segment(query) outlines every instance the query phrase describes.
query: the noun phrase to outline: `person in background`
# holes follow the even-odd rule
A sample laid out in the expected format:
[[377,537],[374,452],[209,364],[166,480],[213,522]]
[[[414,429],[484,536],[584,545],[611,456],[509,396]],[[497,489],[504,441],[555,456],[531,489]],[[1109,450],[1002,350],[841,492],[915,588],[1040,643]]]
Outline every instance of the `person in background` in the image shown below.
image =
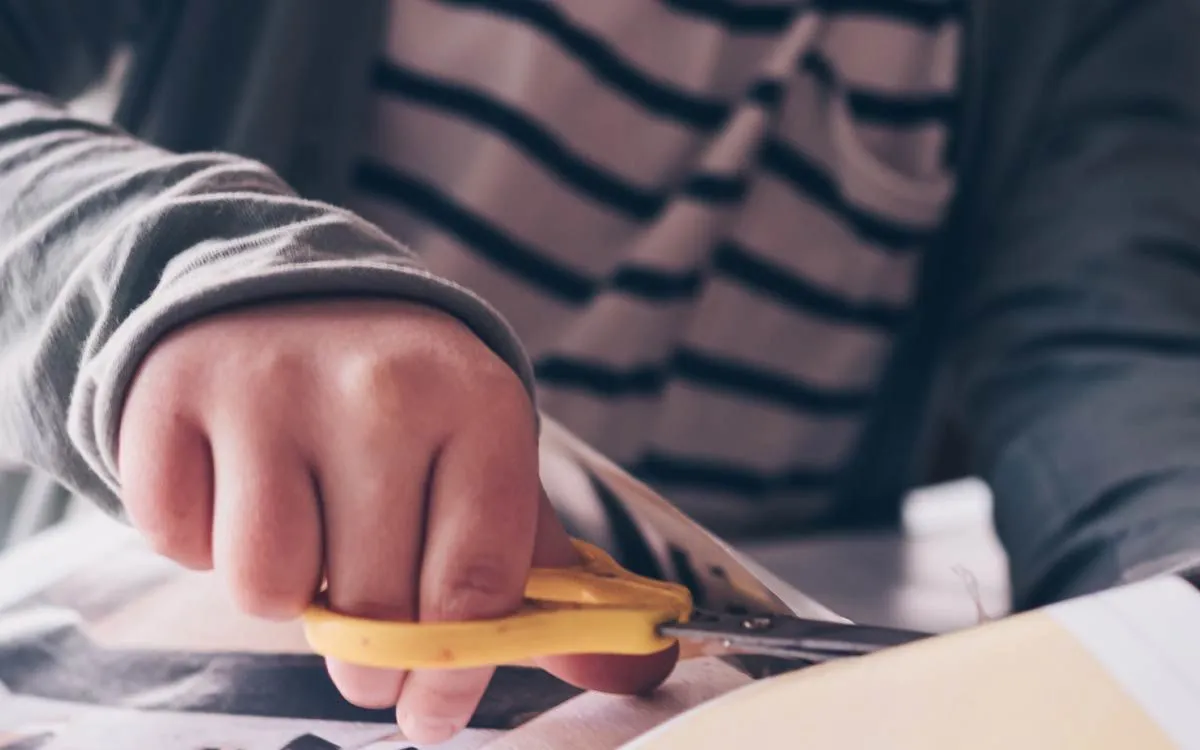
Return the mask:
[[[538,407],[646,480],[719,534],[741,536],[894,521],[900,496],[919,478],[939,415],[951,415],[969,437],[974,469],[991,484],[1019,609],[1194,565],[1200,558],[1200,53],[1200,3],[1195,0],[637,0],[292,2],[283,0],[2,0],[0,13],[0,405],[0,457],[34,467],[135,525],[158,551],[190,567],[217,569],[244,610],[268,618],[294,618],[326,579],[333,607],[366,616],[435,620],[496,616],[517,606],[529,564],[570,564],[574,552],[538,481]],[[330,676],[353,703],[396,707],[401,725],[415,741],[446,740],[463,726],[487,683],[489,671],[393,673],[329,663]],[[634,693],[659,683],[676,658],[672,651],[647,658],[570,657],[543,664],[569,681],[595,689]],[[99,79],[117,47],[131,55],[113,127],[73,116],[61,105]]]

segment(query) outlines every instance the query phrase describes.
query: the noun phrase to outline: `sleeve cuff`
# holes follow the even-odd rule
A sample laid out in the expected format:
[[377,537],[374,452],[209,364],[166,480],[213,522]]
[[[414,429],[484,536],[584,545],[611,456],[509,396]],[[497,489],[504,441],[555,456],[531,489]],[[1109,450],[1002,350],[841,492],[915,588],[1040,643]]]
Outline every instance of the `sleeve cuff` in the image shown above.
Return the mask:
[[[112,505],[119,494],[117,447],[119,424],[127,390],[140,364],[155,343],[172,330],[207,315],[241,305],[312,296],[361,296],[388,297],[426,304],[458,317],[520,376],[537,409],[532,367],[512,328],[497,311],[471,291],[416,267],[381,261],[339,261],[323,260],[265,268],[233,279],[188,286],[186,292],[168,291],[164,302],[154,299],[138,308],[118,328],[82,370],[69,415],[70,435],[92,467],[112,490],[114,498],[97,498],[102,505]],[[109,507],[108,511],[119,514],[119,507]]]

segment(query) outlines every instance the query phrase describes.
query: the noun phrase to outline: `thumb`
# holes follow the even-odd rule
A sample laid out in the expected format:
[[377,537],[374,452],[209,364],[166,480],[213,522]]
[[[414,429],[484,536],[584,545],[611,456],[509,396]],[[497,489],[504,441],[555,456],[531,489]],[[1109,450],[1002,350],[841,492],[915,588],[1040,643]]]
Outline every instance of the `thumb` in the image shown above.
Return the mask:
[[[544,657],[537,660],[538,665],[563,680],[584,689],[623,694],[638,694],[648,692],[662,683],[671,673],[678,659],[678,647],[674,645],[658,653],[642,656],[618,655],[579,655]],[[534,567],[566,567],[580,562],[579,556],[543,489],[539,511],[533,562]]]

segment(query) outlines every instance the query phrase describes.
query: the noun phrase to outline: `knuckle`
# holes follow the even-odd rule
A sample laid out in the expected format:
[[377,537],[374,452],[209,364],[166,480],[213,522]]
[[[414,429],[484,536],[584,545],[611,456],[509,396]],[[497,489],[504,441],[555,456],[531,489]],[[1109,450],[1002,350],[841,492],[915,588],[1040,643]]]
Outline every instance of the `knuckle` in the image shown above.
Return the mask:
[[166,405],[177,409],[188,400],[195,369],[187,367],[187,358],[153,350],[143,361],[132,379],[122,411],[121,432],[125,433],[128,428],[135,430],[155,412]]
[[168,504],[152,502],[126,502],[126,512],[152,552],[192,569],[207,569],[211,567],[211,549],[207,526],[197,517],[179,517]]
[[247,614],[265,619],[276,620],[286,620],[298,616],[308,604],[310,597],[310,592],[303,588],[293,585],[260,569],[243,571],[234,573],[230,588],[236,605]]
[[186,543],[178,543],[168,542],[158,545],[151,545],[159,554],[169,558],[180,565],[191,570],[201,571],[210,570],[212,566],[211,551],[207,543],[200,540],[193,540]]
[[315,581],[310,581],[303,565],[298,565],[295,559],[285,563],[286,558],[256,545],[242,550],[228,550],[221,557],[220,567],[235,604],[244,612],[263,619],[284,620],[298,616],[313,598],[316,586]]
[[138,372],[145,377],[159,376],[172,379],[177,375],[187,372],[190,368],[192,358],[190,340],[182,331],[178,330],[168,334],[152,347],[142,360]]
[[533,431],[535,423],[534,413],[530,399],[523,383],[516,374],[505,366],[500,370],[488,373],[480,377],[476,383],[478,408],[476,414],[494,425],[513,430]]
[[161,556],[169,558],[182,564],[196,556],[197,548],[201,546],[195,538],[195,534],[178,524],[162,523],[150,523],[142,525],[142,533],[152,551]]
[[304,371],[306,367],[305,355],[288,347],[265,346],[251,350],[244,355],[244,360],[232,369],[245,382],[256,384],[268,384],[286,390],[286,385],[294,382],[298,374]]
[[356,405],[365,410],[368,414],[391,411],[399,407],[404,391],[411,390],[414,372],[419,372],[419,368],[413,368],[406,358],[391,356],[379,353],[348,356],[342,361],[337,371],[338,389],[345,402],[352,407]]
[[401,622],[413,620],[413,607],[411,601],[405,601],[403,597],[393,598],[382,595],[370,595],[359,592],[346,592],[345,587],[331,588],[328,593],[330,605],[337,611],[360,617]]
[[455,621],[474,618],[499,616],[513,609],[519,604],[522,594],[522,580],[516,575],[511,563],[498,556],[491,556],[464,561],[447,572],[431,606],[424,608],[422,619]]
[[193,324],[175,330],[167,334],[153,346],[141,360],[130,388],[130,396],[144,396],[155,403],[193,396],[194,391],[210,379],[212,368],[220,364],[221,360],[212,358],[214,347],[205,332],[203,324]]

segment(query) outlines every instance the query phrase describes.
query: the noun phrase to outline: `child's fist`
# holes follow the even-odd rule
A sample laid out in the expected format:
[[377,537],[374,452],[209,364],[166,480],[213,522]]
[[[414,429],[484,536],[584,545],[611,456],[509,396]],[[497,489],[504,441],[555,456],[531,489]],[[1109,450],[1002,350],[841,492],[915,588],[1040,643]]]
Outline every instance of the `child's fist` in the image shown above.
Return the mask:
[[[386,301],[326,301],[265,306],[217,315],[183,328],[159,343],[143,363],[124,406],[119,447],[122,498],[132,521],[161,553],[195,568],[216,567],[244,610],[269,618],[298,616],[326,578],[331,606],[346,613],[382,618],[436,620],[496,617],[517,608],[530,564],[569,564],[575,554],[540,488],[535,414],[519,377],[457,319],[422,306]],[[400,673],[329,663],[330,674],[348,700],[369,707],[396,705],[401,724],[416,741],[443,740],[464,726],[486,686],[491,670]],[[674,652],[643,659],[586,657],[549,660],[546,664],[573,682],[618,691],[640,690],[661,680],[673,664]]]

